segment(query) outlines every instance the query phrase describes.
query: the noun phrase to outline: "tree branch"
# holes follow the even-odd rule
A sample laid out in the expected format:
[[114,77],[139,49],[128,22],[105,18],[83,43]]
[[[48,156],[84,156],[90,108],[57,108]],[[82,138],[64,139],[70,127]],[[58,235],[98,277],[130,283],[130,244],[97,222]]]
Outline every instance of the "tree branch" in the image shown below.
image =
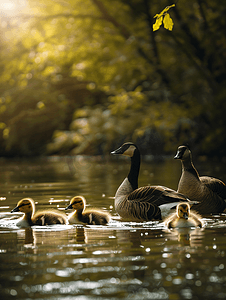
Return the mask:
[[195,54],[199,59],[200,61],[204,61],[205,54],[205,50],[201,47],[199,40],[191,33],[190,29],[186,23],[185,23],[180,14],[177,8],[175,6],[174,11],[175,15],[177,19],[181,25],[182,30],[184,31],[187,36],[189,40],[189,43],[193,46]]
[[159,54],[156,41],[155,38],[155,33],[153,30],[153,18],[150,12],[150,8],[149,1],[147,0],[143,0],[145,11],[147,21],[149,29],[151,39],[151,43],[153,47],[154,57],[154,63],[157,71],[161,77],[166,86],[169,86],[170,81],[166,73],[162,70]]
[[[182,50],[188,58],[196,68],[202,76],[208,83],[211,88],[215,91],[217,90],[217,84],[216,82],[209,73],[209,70],[208,70],[204,67],[200,61],[200,60],[195,59],[191,53],[190,53],[185,45],[183,45],[176,36],[177,35],[172,34],[172,36],[177,44]],[[197,62],[199,61],[200,63]]]
[[[147,0],[144,0],[146,12],[147,12],[147,20],[151,28],[152,44],[154,47],[154,59],[149,57],[142,48],[138,44],[137,46],[137,50],[138,52],[150,65],[155,66],[157,72],[161,77],[164,83],[168,86],[169,84],[169,80],[167,76],[163,70],[162,71],[161,65],[159,59],[157,48],[154,37],[152,28],[153,20],[149,13],[149,5]],[[120,33],[124,36],[125,39],[128,39],[131,35],[131,34],[124,25],[115,20],[108,12],[106,8],[101,1],[97,0],[92,0],[93,2],[98,8],[104,17],[106,21],[111,22],[115,27],[119,29]]]
[[21,14],[13,15],[12,17],[8,17],[14,20],[18,18],[25,20],[33,19],[37,19],[46,20],[57,18],[73,18],[77,19],[79,18],[83,19],[88,18],[99,20],[105,20],[105,18],[100,16],[95,16],[91,14],[81,14],[63,13],[59,13],[61,14],[49,15],[33,15]]
[[130,33],[124,25],[120,23],[111,16],[108,12],[106,8],[101,1],[97,0],[92,0],[93,3],[97,6],[99,10],[102,14],[105,20],[111,23],[117,28],[118,28],[120,32],[124,37],[126,39],[128,39],[131,35]]

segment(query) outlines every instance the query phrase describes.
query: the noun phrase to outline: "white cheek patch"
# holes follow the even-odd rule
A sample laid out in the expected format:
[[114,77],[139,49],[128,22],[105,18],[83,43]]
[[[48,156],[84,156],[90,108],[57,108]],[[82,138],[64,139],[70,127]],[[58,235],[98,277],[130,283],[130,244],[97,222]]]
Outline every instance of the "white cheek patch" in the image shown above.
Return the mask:
[[130,157],[132,157],[134,153],[134,152],[136,149],[136,147],[132,145],[122,154]]

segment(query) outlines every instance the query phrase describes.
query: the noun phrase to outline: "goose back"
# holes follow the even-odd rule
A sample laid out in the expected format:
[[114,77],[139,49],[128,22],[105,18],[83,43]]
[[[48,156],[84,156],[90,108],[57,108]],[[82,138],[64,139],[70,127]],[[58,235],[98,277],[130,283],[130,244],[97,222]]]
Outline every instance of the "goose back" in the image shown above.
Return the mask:
[[110,220],[110,215],[107,213],[100,211],[92,209],[93,210],[86,209],[83,213],[78,211],[74,212],[70,215],[69,216],[69,223],[72,224],[81,223],[91,225],[106,225]]
[[199,178],[202,183],[214,193],[218,194],[222,199],[226,199],[226,186],[223,181],[220,180],[216,178],[206,176],[202,176]]
[[32,225],[37,225],[42,226],[49,225],[62,224],[66,224],[67,222],[66,217],[61,214],[57,213],[59,212],[52,211],[48,212],[44,212],[40,211],[41,212],[37,212],[32,218]]

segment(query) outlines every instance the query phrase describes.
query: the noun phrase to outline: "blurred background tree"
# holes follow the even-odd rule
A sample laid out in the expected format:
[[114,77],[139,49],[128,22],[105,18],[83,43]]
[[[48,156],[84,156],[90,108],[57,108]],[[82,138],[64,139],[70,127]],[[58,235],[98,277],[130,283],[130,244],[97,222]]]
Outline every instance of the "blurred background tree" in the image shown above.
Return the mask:
[[25,156],[59,154],[106,154],[124,141],[131,140],[139,144],[144,153],[159,154],[174,152],[179,144],[187,142],[200,154],[224,156],[226,147],[225,89],[226,23],[225,17],[226,5],[224,0],[197,0],[191,1],[179,0],[169,13],[175,24],[172,32],[162,28],[153,32],[154,15],[173,3],[166,0],[58,0],[0,0],[0,81],[0,155],[5,156]]

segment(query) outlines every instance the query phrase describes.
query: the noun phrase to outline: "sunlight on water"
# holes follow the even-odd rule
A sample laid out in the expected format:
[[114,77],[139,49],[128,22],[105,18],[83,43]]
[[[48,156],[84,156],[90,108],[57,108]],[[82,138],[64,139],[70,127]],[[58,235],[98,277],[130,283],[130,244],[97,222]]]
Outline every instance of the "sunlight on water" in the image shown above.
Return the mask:
[[[206,225],[203,229],[195,228],[187,230],[168,230],[161,221],[140,222],[122,222],[115,213],[113,196],[118,186],[127,173],[127,165],[123,166],[115,162],[111,163],[88,161],[80,160],[79,165],[83,164],[83,169],[78,167],[78,160],[74,161],[75,168],[69,167],[63,159],[46,162],[29,162],[7,163],[0,166],[1,191],[0,222],[0,268],[1,276],[0,287],[2,299],[74,299],[78,300],[101,299],[170,299],[174,300],[187,299],[226,299],[226,266],[225,262],[226,250],[225,234],[226,226],[226,215],[207,216],[205,219]],[[18,213],[10,214],[11,210],[21,198],[28,197],[34,198],[37,210],[53,208],[63,211],[74,195],[84,195],[87,199],[89,206],[103,208],[112,212],[113,220],[106,226],[89,225],[85,226],[80,224],[68,225],[34,226],[30,228],[22,229],[17,227],[16,222],[22,215]],[[155,180],[164,185],[175,188],[181,171],[175,171],[174,182],[171,176],[169,181],[162,182],[161,172],[155,164],[154,169],[148,164],[143,163],[142,167],[147,171],[141,173],[140,181],[146,184],[154,177],[147,170],[154,175]],[[114,170],[120,170],[120,174]]]

